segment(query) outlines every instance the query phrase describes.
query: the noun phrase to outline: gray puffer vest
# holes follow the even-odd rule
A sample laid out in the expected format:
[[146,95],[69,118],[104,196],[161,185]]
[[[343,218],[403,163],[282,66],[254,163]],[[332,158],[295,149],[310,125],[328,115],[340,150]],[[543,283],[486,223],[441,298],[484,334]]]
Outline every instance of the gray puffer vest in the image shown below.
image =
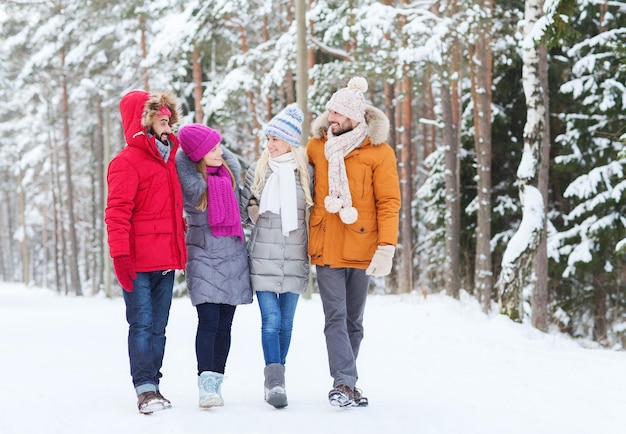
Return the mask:
[[[309,258],[307,250],[308,228],[307,209],[305,197],[298,173],[296,170],[296,181],[298,228],[290,232],[287,237],[282,234],[281,216],[267,211],[259,216],[258,221],[253,225],[248,247],[252,288],[256,291],[269,291],[278,293],[291,292],[301,294],[307,290],[309,279]],[[247,171],[240,203],[241,218],[244,223],[253,224],[249,218],[247,208],[253,195],[250,189],[253,182],[257,164],[253,163]],[[267,168],[266,181],[271,173],[271,169]],[[259,204],[260,198],[256,198]]]
[[[183,151],[179,150],[176,156],[176,164],[183,192],[185,213],[188,227],[186,235],[186,241],[188,256],[185,275],[188,291],[193,306],[203,303],[212,303],[233,305],[248,304],[252,302],[252,294],[247,253],[245,242],[238,237],[214,237],[208,224],[207,210],[201,211],[196,208],[202,194],[207,188],[206,181],[197,170],[195,163],[191,161]],[[223,147],[223,158],[237,180],[240,179],[241,167],[235,156]],[[234,192],[238,200],[240,193],[238,187]]]

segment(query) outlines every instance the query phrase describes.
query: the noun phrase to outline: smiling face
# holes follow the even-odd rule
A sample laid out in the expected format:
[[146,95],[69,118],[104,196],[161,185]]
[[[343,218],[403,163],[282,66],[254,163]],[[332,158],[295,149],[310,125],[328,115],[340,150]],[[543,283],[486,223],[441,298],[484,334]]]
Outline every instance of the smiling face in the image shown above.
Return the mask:
[[291,145],[285,141],[275,136],[271,135],[267,135],[267,148],[272,158],[275,158],[281,155],[291,152]]
[[328,121],[332,132],[334,136],[338,136],[345,133],[353,130],[359,123],[337,112],[330,109],[328,117]]
[[156,119],[152,128],[157,139],[163,143],[168,143],[169,139],[169,136],[172,132],[169,122],[170,118],[166,116],[161,116]]
[[202,158],[207,167],[219,167],[224,163],[222,158],[223,152],[221,148],[221,143],[219,143],[210,151]]

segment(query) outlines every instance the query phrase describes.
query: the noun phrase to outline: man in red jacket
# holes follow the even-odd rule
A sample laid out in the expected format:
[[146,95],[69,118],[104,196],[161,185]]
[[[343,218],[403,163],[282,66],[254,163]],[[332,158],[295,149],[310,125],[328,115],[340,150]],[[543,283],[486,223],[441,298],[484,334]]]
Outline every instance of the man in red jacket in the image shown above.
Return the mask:
[[107,177],[108,195],[105,214],[110,252],[118,282],[124,289],[123,294],[126,306],[126,317],[129,324],[128,347],[132,380],[138,399],[138,410],[145,414],[171,407],[171,403],[158,390],[166,338],[165,333],[171,304],[175,270],[184,268],[186,261],[186,250],[184,237],[183,200],[174,157],[179,145],[171,127],[178,122],[177,101],[173,95],[165,92],[150,94],[143,91],[131,91],[120,100],[120,111],[127,145],[109,164]]

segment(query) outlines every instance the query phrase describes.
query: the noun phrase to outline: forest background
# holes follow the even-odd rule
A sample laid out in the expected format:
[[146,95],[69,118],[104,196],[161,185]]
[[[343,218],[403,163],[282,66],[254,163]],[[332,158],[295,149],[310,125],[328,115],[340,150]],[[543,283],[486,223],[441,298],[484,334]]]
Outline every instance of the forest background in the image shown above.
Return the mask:
[[[47,287],[66,295],[120,294],[111,269],[103,220],[108,162],[124,145],[118,106],[121,96],[131,89],[167,90],[179,96],[184,114],[182,123],[201,122],[222,131],[225,145],[239,155],[245,169],[263,150],[262,126],[287,104],[297,101],[307,111],[306,123],[322,112],[330,96],[356,74],[368,78],[367,101],[384,111],[391,121],[390,145],[396,150],[403,198],[398,249],[392,276],[375,280],[372,290],[379,293],[442,292],[457,298],[463,290],[480,301],[484,311],[499,310],[517,321],[528,321],[541,330],[560,330],[619,350],[626,346],[626,226],[624,192],[626,113],[626,2],[602,0],[430,0],[340,1],[318,0],[122,0],[1,0],[0,13],[0,279]],[[180,275],[176,293],[185,293]]]

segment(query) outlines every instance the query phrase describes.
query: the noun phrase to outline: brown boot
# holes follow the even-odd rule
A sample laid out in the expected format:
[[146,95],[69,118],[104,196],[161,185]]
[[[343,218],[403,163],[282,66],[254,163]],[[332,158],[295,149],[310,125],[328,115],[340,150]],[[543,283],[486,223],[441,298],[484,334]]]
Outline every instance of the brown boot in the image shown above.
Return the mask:
[[156,392],[156,396],[163,402],[164,409],[170,409],[172,406],[171,402],[160,393],[161,392],[157,390]]
[[342,407],[348,407],[354,405],[354,393],[352,389],[348,386],[344,384],[340,384],[331,389],[328,395],[329,402],[331,406]]
[[139,412],[143,414],[151,414],[155,411],[159,411],[164,409],[163,401],[160,400],[157,395],[155,391],[150,391],[139,394],[137,404]]

